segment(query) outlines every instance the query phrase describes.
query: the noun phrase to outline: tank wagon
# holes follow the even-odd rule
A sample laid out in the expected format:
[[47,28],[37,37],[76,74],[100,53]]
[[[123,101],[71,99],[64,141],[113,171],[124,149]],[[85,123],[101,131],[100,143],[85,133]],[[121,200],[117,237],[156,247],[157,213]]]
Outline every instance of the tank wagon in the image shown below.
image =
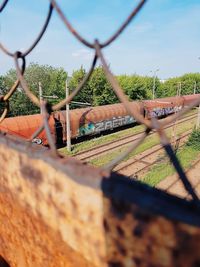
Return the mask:
[[[71,138],[77,138],[91,135],[95,135],[108,130],[112,131],[114,129],[137,122],[132,116],[128,115],[124,105],[119,103],[110,105],[94,107],[75,109],[70,111],[70,118]],[[151,100],[138,101],[137,104],[140,111],[141,115],[149,119],[152,117],[162,117],[167,116],[178,111],[189,104],[196,99],[200,97],[200,93],[195,95],[189,95],[177,97],[169,97]],[[18,136],[24,139],[30,140],[31,135],[42,125],[42,119],[40,113],[35,115],[31,115],[6,118],[0,125],[0,131],[9,134]],[[51,114],[49,122],[51,133],[55,136],[55,140],[58,145],[66,142],[66,115],[65,111],[59,111]],[[49,145],[44,130],[32,141],[38,144]]]

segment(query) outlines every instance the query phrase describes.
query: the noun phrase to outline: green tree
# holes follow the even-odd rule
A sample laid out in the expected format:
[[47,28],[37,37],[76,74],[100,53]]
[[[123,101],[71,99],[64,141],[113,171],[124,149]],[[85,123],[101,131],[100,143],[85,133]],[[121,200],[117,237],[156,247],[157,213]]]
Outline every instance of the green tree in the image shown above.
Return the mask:
[[[152,98],[153,79],[149,77],[145,77],[141,76],[134,74],[136,75],[127,76],[129,75],[121,75],[117,77],[120,85],[123,88],[124,92],[128,95],[130,100],[139,100]],[[159,82],[157,78],[156,81],[156,90],[159,85]]]
[[3,76],[0,76],[0,95],[2,95],[4,93],[5,89],[5,81]]
[[161,85],[159,93],[159,97],[174,96],[178,95],[180,92],[182,96],[183,95],[193,94],[195,90],[197,92],[195,93],[200,93],[200,73],[187,73],[189,74],[185,74],[179,77],[171,78],[166,81],[162,84]]
[[[47,65],[42,65],[31,63],[27,68],[25,74],[25,78],[28,85],[31,91],[39,98],[39,82],[41,82],[43,94],[49,96],[55,95],[59,98],[57,100],[53,99],[48,99],[48,103],[49,102],[53,104],[57,101],[62,100],[65,96],[65,81],[68,74],[61,68],[57,69]],[[32,103],[26,95],[20,85],[13,95],[10,100],[10,116],[30,114],[39,113],[39,108]],[[5,82],[5,86],[7,91],[10,89],[16,80],[16,71],[12,69],[7,72],[4,78]]]
[[158,96],[159,98],[162,97],[176,96],[178,94],[180,83],[180,78],[178,77],[174,77],[176,78],[172,78],[167,80],[163,83],[161,85],[158,92]]
[[[3,95],[4,95],[5,91],[5,84],[4,77],[2,76],[0,76],[0,96]],[[4,104],[0,101],[0,117],[2,113],[4,108]]]
[[[88,103],[92,104],[93,102],[93,96],[92,91],[88,83],[87,82],[84,86],[74,98],[73,100],[79,102]],[[70,92],[71,92],[76,89],[78,85],[79,85],[86,75],[86,70],[81,66],[82,67],[78,70],[73,71],[72,77],[71,78],[69,82],[69,86]],[[78,106],[72,103],[71,106],[71,108],[77,108]]]
[[97,106],[98,105],[104,105],[111,104],[119,102],[119,101],[112,88],[110,84],[107,80],[102,67],[100,66],[94,70],[94,71],[89,81],[89,85],[93,94],[93,105]]
[[184,95],[192,94],[194,93],[194,89],[196,86],[196,93],[199,93],[200,91],[200,74],[198,73],[187,73],[189,74],[184,74],[184,75],[180,77],[181,87],[181,94]]

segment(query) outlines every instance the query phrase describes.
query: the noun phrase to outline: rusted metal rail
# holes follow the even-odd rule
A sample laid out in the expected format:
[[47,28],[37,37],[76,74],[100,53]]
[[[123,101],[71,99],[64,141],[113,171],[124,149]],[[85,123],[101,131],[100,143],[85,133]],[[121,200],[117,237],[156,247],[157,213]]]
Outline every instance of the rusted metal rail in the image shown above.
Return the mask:
[[198,249],[200,245],[200,207],[192,201],[186,201],[149,187],[115,173],[109,174],[98,169],[84,165],[74,159],[68,158],[62,158],[55,160],[55,156],[51,152],[23,142],[0,136],[0,167],[1,171],[0,188],[0,255],[11,267],[48,266],[108,266],[112,267],[119,266],[186,266],[191,267],[200,262],[200,255]]
[[[161,146],[157,147],[157,145],[156,145],[154,150],[150,152],[146,153],[143,156],[134,158],[129,161],[121,166],[116,166],[118,167],[114,170],[121,173],[125,175],[124,171],[126,168],[132,166],[132,170],[134,170],[134,165],[139,162],[141,162],[145,164],[145,166],[138,170],[134,172],[133,172],[129,175],[125,174],[129,177],[134,179],[135,175],[138,175],[146,171],[151,167],[155,165],[155,164],[159,162],[158,159],[150,163],[148,161],[148,157],[158,154],[158,152],[162,152],[163,150]],[[176,141],[179,142],[184,139],[188,137],[191,133],[193,131],[188,131],[187,133],[179,137]],[[180,145],[179,144],[178,148],[181,148],[184,144]]]

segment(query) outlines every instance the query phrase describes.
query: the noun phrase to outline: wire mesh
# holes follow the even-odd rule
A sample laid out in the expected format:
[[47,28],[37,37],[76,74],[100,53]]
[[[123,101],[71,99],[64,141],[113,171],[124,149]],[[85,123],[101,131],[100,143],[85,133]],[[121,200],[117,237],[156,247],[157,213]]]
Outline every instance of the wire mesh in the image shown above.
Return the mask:
[[[37,36],[30,46],[24,52],[20,51],[11,52],[0,42],[0,49],[8,56],[13,57],[17,75],[17,80],[6,94],[0,97],[0,102],[4,103],[5,107],[0,119],[0,123],[3,121],[7,114],[9,109],[9,100],[17,89],[20,84],[25,93],[34,104],[42,110],[43,125],[30,137],[33,139],[44,129],[52,152],[56,157],[59,157],[59,153],[57,153],[48,122],[51,112],[61,109],[64,105],[68,104],[83,87],[85,83],[89,80],[91,75],[93,72],[96,65],[97,59],[99,59],[102,65],[107,79],[112,86],[113,90],[126,109],[127,113],[135,118],[140,123],[145,125],[146,129],[145,133],[137,143],[130,146],[128,150],[108,164],[105,169],[110,171],[121,161],[141,144],[149,134],[151,130],[155,129],[158,133],[162,145],[175,168],[185,188],[192,197],[194,201],[198,200],[197,194],[193,188],[175,154],[163,128],[177,119],[194,107],[200,104],[200,98],[197,99],[188,106],[175,114],[162,120],[162,123],[155,118],[149,120],[143,117],[136,102],[130,102],[120,86],[117,80],[111,71],[103,54],[103,49],[113,43],[122,33],[127,26],[141,10],[147,0],[140,0],[130,14],[122,24],[110,38],[102,43],[96,39],[92,43],[82,37],[82,35],[77,31],[66,17],[63,11],[55,0],[49,0],[49,7],[44,24]],[[90,48],[94,51],[94,57],[89,71],[85,77],[76,88],[69,96],[69,97],[54,105],[51,105],[46,102],[42,102],[33,94],[26,81],[24,75],[26,71],[26,58],[35,48],[45,33],[48,27],[52,17],[53,9],[57,12],[60,18],[70,33],[84,45]],[[9,0],[4,0],[0,5],[0,13],[4,11]],[[21,67],[20,65],[20,61],[22,61]]]

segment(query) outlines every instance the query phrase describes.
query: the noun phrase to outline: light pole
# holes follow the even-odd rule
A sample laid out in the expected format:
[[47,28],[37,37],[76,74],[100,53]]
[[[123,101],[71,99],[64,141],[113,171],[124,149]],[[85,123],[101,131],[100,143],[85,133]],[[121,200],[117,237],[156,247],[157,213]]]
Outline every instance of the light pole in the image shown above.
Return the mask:
[[[70,118],[69,105],[67,102],[66,107],[66,127],[67,143],[67,149],[70,153],[71,151],[71,135],[70,122]],[[69,90],[68,83],[69,79],[70,78],[66,79],[66,100],[69,96]]]
[[152,94],[152,98],[155,99],[155,87],[156,83],[155,85],[156,79],[156,73],[160,70],[158,69],[154,70],[156,71],[151,71],[149,72],[153,72],[153,87]]
[[180,82],[177,82],[177,96],[181,96],[182,84],[181,80]]
[[194,90],[193,94],[196,94],[197,84],[196,80],[194,83]]

